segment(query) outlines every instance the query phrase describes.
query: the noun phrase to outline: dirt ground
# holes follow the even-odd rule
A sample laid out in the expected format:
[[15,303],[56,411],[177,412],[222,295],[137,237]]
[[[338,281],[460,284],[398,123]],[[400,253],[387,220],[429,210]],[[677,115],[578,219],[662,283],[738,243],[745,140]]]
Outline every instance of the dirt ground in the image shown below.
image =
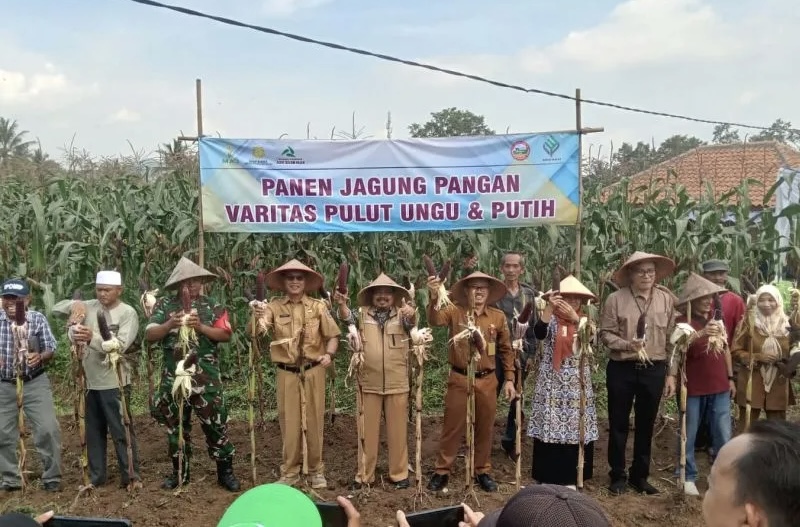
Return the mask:
[[[95,492],[95,497],[75,499],[80,481],[78,436],[70,418],[62,418],[64,480],[62,491],[53,495],[39,489],[40,466],[35,455],[30,455],[30,486],[24,495],[18,492],[6,494],[0,498],[0,511],[20,510],[34,514],[54,508],[59,514],[94,517],[128,517],[135,526],[214,527],[218,519],[236,496],[216,486],[215,464],[206,456],[199,425],[195,425],[192,436],[195,452],[192,464],[192,482],[180,497],[159,488],[162,478],[172,469],[166,454],[166,433],[150,418],[141,416],[135,422],[139,445],[144,488],[133,496],[118,488],[119,474],[115,462],[110,463],[108,484]],[[695,526],[701,524],[701,499],[679,497],[668,480],[674,466],[674,429],[669,425],[656,437],[651,482],[663,492],[650,498],[629,493],[622,496],[611,496],[604,487],[608,484],[606,458],[607,422],[600,425],[601,437],[595,451],[595,478],[586,483],[585,491],[598,500],[618,527],[676,526]],[[352,494],[352,499],[362,514],[362,525],[369,527],[393,526],[395,511],[434,508],[459,503],[464,497],[463,458],[455,463],[447,495],[438,496],[427,494],[415,502],[415,488],[397,491],[379,484],[370,490]],[[332,501],[338,495],[350,495],[346,487],[354,477],[357,451],[354,420],[351,416],[337,415],[334,425],[326,424],[324,455],[329,488],[318,492],[318,500]],[[500,492],[491,494],[476,490],[478,502],[467,500],[476,510],[490,511],[501,506],[514,492],[514,464],[503,455],[498,443],[502,427],[499,417],[495,427],[497,439],[493,453],[494,475],[500,485]],[[277,422],[269,422],[257,436],[258,453],[257,464],[259,483],[275,482],[279,474],[280,436]],[[250,489],[249,442],[246,423],[234,422],[231,426],[231,436],[238,450],[234,468],[245,490]],[[432,417],[424,419],[423,472],[428,475],[435,458],[441,419]],[[531,447],[526,441],[522,465],[523,485],[530,483]],[[702,493],[706,488],[704,476],[708,471],[707,455],[698,454],[701,477],[698,485]],[[413,426],[409,426],[411,453],[413,463]],[[385,459],[380,459],[378,473],[385,471]]]

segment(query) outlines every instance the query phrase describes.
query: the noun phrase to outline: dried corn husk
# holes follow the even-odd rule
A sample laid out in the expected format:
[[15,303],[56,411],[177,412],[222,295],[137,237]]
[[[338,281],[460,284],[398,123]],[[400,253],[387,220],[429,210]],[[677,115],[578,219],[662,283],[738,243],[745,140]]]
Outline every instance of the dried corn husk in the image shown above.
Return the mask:
[[716,324],[721,330],[719,335],[709,337],[707,351],[718,355],[725,352],[728,346],[727,341],[727,333],[722,321],[713,320],[708,323],[711,324]]
[[576,337],[577,337],[577,344],[575,356],[579,358],[585,354],[589,357],[593,356],[593,352],[592,343],[595,337],[596,331],[596,326],[588,317],[584,316],[579,319]]

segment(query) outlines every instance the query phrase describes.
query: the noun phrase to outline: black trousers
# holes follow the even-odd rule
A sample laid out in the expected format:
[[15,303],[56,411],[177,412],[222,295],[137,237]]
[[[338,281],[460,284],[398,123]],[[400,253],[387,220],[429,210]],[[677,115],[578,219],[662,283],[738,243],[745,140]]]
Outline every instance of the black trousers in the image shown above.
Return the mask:
[[[127,485],[129,480],[126,433],[122,417],[122,411],[118,388],[107,390],[88,390],[85,397],[85,420],[89,475],[92,484],[96,486],[103,485],[107,478],[107,436],[110,435],[113,443],[120,472],[120,479],[122,484]],[[138,454],[133,426],[131,424],[131,435],[133,462],[133,477],[140,480]],[[130,401],[131,387],[127,385],[124,390],[129,406]]]
[[635,426],[632,462],[628,476],[631,481],[637,482],[648,478],[651,460],[651,448],[653,430],[663,392],[667,369],[666,361],[655,361],[651,366],[632,361],[621,361],[609,360],[607,367],[607,383],[609,421],[610,427],[608,453],[609,473],[612,482],[625,479],[625,453],[630,425],[630,412],[633,407],[635,414]]

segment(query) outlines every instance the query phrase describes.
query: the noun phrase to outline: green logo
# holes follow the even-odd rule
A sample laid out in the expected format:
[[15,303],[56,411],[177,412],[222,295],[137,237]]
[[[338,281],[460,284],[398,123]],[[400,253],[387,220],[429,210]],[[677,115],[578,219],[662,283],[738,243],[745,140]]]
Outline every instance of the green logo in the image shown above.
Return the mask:
[[238,164],[239,162],[238,158],[234,154],[234,148],[230,144],[227,148],[227,153],[223,156],[222,161],[223,164]]
[[292,147],[291,146],[287,146],[283,151],[281,154],[282,157],[292,158],[296,157],[295,153]]
[[550,135],[545,141],[543,145],[544,150],[550,157],[559,149],[560,145],[558,141],[556,140],[554,136]]

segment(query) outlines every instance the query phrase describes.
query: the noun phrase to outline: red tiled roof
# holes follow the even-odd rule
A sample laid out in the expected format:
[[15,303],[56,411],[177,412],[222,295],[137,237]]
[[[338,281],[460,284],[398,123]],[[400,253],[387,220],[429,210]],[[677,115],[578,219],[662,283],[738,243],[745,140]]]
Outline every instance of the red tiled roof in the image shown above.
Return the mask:
[[[749,197],[753,207],[762,207],[765,194],[777,180],[779,169],[783,167],[800,168],[800,152],[785,144],[775,141],[765,141],[733,144],[701,146],[633,175],[629,185],[629,193],[631,201],[638,201],[641,191],[636,189],[661,179],[661,185],[682,185],[693,198],[697,199],[706,195],[708,184],[715,199],[739,186],[744,179],[758,180],[762,185],[752,184],[749,188]],[[772,207],[776,201],[773,195],[767,205]]]

